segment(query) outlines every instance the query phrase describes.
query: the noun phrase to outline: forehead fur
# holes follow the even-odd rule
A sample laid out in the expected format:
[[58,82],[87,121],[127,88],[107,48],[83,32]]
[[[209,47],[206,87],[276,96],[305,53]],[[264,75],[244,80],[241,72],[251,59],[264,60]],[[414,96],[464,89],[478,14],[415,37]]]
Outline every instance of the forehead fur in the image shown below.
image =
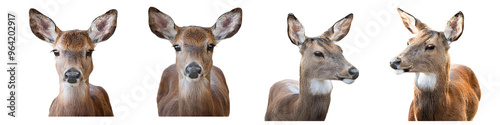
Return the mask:
[[179,30],[179,38],[182,39],[185,44],[193,44],[199,42],[205,42],[209,37],[213,42],[213,36],[210,30],[211,29],[200,27],[195,26],[191,26],[189,27],[185,27]]
[[62,47],[62,49],[75,50],[80,50],[84,48],[87,44],[89,47],[93,47],[93,44],[88,36],[88,35],[87,31],[78,30],[74,30],[72,31],[68,31],[61,34],[55,45]]
[[[340,51],[340,47],[330,40],[326,38],[320,37],[314,37],[310,38],[307,38],[303,44],[302,46],[306,46],[308,47],[312,46],[316,46],[321,48],[326,52],[331,52]],[[306,47],[301,47],[301,52],[303,52],[306,48]]]
[[414,37],[415,40],[422,41],[426,41],[428,39],[434,38],[435,36],[439,36],[439,32],[432,30],[424,30],[420,32],[419,32],[416,37]]
[[414,37],[409,40],[409,42],[414,43],[414,45],[420,46],[424,46],[426,44],[432,43],[436,46],[443,46],[447,51],[450,47],[448,41],[445,37],[443,32],[434,31],[434,30],[427,29],[418,33],[417,36]]
[[423,42],[431,40],[446,41],[447,41],[443,33],[444,32],[440,32],[432,30],[427,29],[425,30],[424,30],[418,33],[417,36],[416,36],[410,39],[413,41]]

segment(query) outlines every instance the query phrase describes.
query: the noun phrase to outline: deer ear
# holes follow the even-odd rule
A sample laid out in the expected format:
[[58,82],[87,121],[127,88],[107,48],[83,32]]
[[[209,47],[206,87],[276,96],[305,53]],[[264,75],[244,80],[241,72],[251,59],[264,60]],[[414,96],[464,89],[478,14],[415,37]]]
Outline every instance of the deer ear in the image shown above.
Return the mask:
[[342,19],[338,21],[330,28],[321,35],[321,37],[325,37],[331,40],[332,41],[339,41],[345,37],[348,33],[350,29],[351,23],[353,19],[353,14],[351,13]]
[[160,38],[166,39],[171,41],[175,40],[174,39],[177,34],[177,27],[174,22],[172,18],[166,14],[154,7],[150,7],[149,10],[149,25],[150,29],[154,34]]
[[416,34],[422,30],[427,29],[428,29],[427,25],[423,23],[419,20],[414,17],[410,14],[406,12],[399,8],[398,9],[399,15],[400,15],[405,26],[412,34]]
[[458,40],[458,39],[461,35],[463,31],[464,25],[464,16],[462,12],[460,11],[456,14],[448,21],[444,31],[444,34],[447,40],[448,40],[451,42]]
[[213,33],[216,40],[217,41],[223,40],[224,39],[229,38],[236,34],[239,30],[241,26],[242,22],[242,9],[240,8],[237,8],[225,13],[219,17],[215,24],[211,27],[212,33]]
[[30,22],[30,26],[32,31],[39,39],[43,40],[52,44],[54,43],[58,36],[61,32],[54,22],[48,17],[44,15],[35,9],[34,10],[33,8],[29,10]]
[[87,31],[91,40],[92,40],[94,44],[104,41],[110,38],[113,34],[116,28],[117,20],[117,10],[113,9],[111,10],[110,10],[104,14],[98,17],[92,22],[91,26]]
[[302,45],[306,38],[305,34],[305,30],[301,23],[299,21],[294,15],[295,14],[291,13],[289,14],[288,15],[287,21],[288,23],[288,36],[292,43],[300,47]]

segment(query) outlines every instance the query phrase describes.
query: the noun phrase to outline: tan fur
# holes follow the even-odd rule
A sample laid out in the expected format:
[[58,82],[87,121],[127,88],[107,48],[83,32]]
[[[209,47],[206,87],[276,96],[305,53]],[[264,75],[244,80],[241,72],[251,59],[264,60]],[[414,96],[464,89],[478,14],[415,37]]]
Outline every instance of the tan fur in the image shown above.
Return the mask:
[[[241,23],[241,9],[237,8],[220,16],[215,25],[211,27],[200,27],[196,26],[180,27],[176,26],[171,18],[152,6],[149,10],[149,22],[151,31],[159,37],[170,40],[173,45],[179,47],[179,51],[176,51],[176,63],[170,66],[164,70],[160,84],[157,97],[158,115],[161,116],[229,116],[230,111],[229,92],[223,73],[219,68],[212,65],[212,56],[213,52],[208,49],[210,45],[214,46],[218,44],[220,40],[231,37],[239,30]],[[197,64],[202,68],[198,78],[191,78],[187,76],[186,67],[190,64]]]
[[[92,31],[93,30],[81,30],[61,31],[52,20],[34,9],[30,9],[30,25],[33,33],[39,38],[50,43],[55,50],[56,67],[60,80],[60,89],[59,94],[52,102],[49,112],[49,116],[113,116],[113,113],[107,92],[101,86],[95,86],[89,83],[89,77],[93,69],[91,53],[94,50],[95,46],[94,42],[100,42],[109,38],[113,33],[116,26],[116,20],[109,22],[94,21],[93,24],[98,24],[101,29]],[[81,73],[81,76],[76,83],[68,83],[65,79],[65,73],[69,69],[75,69]],[[103,16],[112,16],[113,19],[116,19],[117,10],[111,10],[100,17],[96,18],[97,20],[102,19]],[[104,37],[90,37],[89,33],[98,34],[105,30],[112,31],[101,34]],[[106,29],[101,27],[109,26],[113,29]]]
[[[408,18],[413,18],[416,20],[417,30],[409,30],[417,36],[410,39],[408,43],[408,47],[399,55],[394,59],[401,59],[400,66],[392,65],[390,66],[396,69],[403,69],[407,72],[424,73],[431,73],[436,75],[436,85],[432,88],[419,88],[415,82],[414,98],[411,104],[408,119],[410,121],[471,121],[474,117],[477,110],[481,94],[478,81],[473,71],[465,65],[450,65],[450,57],[447,51],[450,47],[449,43],[458,39],[462,33],[463,27],[463,22],[457,22],[457,20],[463,20],[463,14],[460,12],[453,17],[448,24],[453,24],[448,31],[453,31],[454,35],[449,38],[445,37],[444,33],[432,30],[417,19],[400,9],[398,9],[405,25],[409,29],[410,23],[405,21]],[[430,45],[434,45],[435,49],[426,49]]]
[[[319,37],[312,37],[310,38],[305,36],[303,27],[293,14],[289,14],[288,21],[288,28],[289,37],[293,44],[298,45],[302,56],[300,67],[300,77],[299,81],[291,80],[284,80],[276,83],[270,88],[268,105],[265,117],[265,121],[321,121],[325,120],[329,108],[331,88],[323,88],[326,87],[331,87],[331,83],[324,83],[328,85],[313,87],[319,85],[312,85],[318,83],[311,83],[311,81],[318,80],[329,80],[356,79],[357,75],[352,77],[348,73],[350,69],[355,69],[344,57],[342,54],[342,49],[337,45],[333,43],[340,40],[348,33],[353,16],[351,14],[340,20],[331,28]],[[313,53],[321,52],[324,57],[318,57]],[[333,32],[337,30],[340,32]],[[327,93],[323,91],[328,90]]]

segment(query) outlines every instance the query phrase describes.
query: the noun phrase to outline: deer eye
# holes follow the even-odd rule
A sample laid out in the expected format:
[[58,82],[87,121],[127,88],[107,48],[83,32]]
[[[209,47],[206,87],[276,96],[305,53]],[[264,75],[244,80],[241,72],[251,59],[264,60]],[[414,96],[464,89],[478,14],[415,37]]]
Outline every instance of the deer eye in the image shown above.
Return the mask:
[[432,50],[436,47],[433,45],[427,45],[425,49],[426,50]]
[[53,52],[55,56],[59,56],[60,54],[58,50],[55,49],[51,51]]
[[321,57],[324,58],[324,56],[322,52],[316,51],[315,53],[314,51],[314,55],[317,57]]
[[213,52],[215,45],[214,44],[210,44],[209,46],[208,44],[207,50],[211,52]]
[[176,51],[178,51],[176,52],[181,51],[181,49],[179,45],[175,45],[173,46],[175,50]]
[[95,50],[88,50],[86,53],[86,55],[87,57],[92,55],[92,52]]

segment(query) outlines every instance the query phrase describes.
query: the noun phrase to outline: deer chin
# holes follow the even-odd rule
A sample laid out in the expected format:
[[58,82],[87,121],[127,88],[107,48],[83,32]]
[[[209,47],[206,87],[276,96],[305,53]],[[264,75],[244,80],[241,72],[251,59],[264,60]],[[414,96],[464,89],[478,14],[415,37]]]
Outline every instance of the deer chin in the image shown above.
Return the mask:
[[400,75],[404,73],[404,70],[400,69],[395,69],[394,72],[398,75]]
[[79,81],[75,83],[70,83],[65,81],[61,84],[64,85],[66,87],[75,87],[79,86],[81,81]]
[[341,80],[343,81],[342,82],[346,83],[347,84],[352,84],[355,80],[354,79],[346,78]]
[[395,69],[394,72],[395,74],[400,75],[407,72],[410,72],[411,67],[409,68],[403,68]]

